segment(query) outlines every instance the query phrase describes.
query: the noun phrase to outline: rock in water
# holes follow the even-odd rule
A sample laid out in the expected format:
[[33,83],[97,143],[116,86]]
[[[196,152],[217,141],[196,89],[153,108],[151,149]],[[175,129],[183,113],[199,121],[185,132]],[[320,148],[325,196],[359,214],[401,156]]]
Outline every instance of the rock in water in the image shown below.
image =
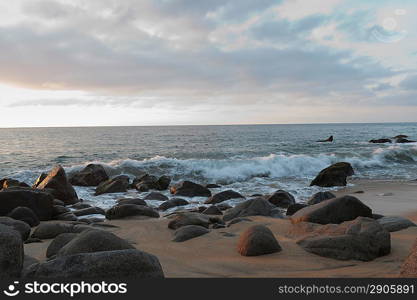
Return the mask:
[[205,234],[209,233],[209,230],[204,227],[195,225],[189,225],[181,227],[175,231],[173,241],[176,242],[183,242]]
[[24,252],[23,243],[21,236],[18,232],[11,227],[1,224],[0,225],[0,279],[16,278],[20,277],[21,272],[23,267],[24,256]]
[[330,187],[337,186],[346,186],[347,182],[347,177],[354,175],[354,171],[350,164],[346,162],[340,162],[330,166],[327,168],[323,169],[311,183],[310,186]]
[[368,142],[370,143],[392,143],[391,139],[382,138],[380,139],[373,139]]
[[169,198],[162,194],[158,192],[152,192],[150,193],[143,199],[148,200],[165,201],[169,200]]
[[287,192],[282,190],[279,190],[267,198],[268,201],[274,205],[278,207],[285,208],[293,204],[295,204],[295,199],[291,194]]
[[409,140],[405,138],[398,138],[397,140],[396,138],[396,143],[414,143],[417,141],[411,140]]
[[377,219],[378,223],[380,223],[387,231],[392,232],[393,232],[405,229],[409,227],[413,227],[417,225],[408,219],[398,216],[384,216],[382,217]]
[[329,199],[336,198],[336,196],[332,193],[327,191],[325,192],[319,192],[313,195],[307,202],[308,205],[312,205],[317,204],[321,202]]
[[62,201],[66,204],[73,204],[79,201],[76,192],[73,187],[69,182],[66,175],[65,171],[62,166],[58,165],[51,170],[43,181],[37,185],[37,189],[51,189],[54,197]]
[[171,187],[171,193],[177,196],[190,197],[211,197],[211,191],[205,187],[201,185],[194,183],[190,181],[184,181],[180,183]]
[[239,193],[232,190],[227,190],[219,193],[218,193],[211,197],[206,201],[204,202],[207,204],[216,204],[232,199],[246,198]]
[[347,260],[354,259],[364,261],[370,261],[378,257],[389,254],[391,248],[390,233],[386,230],[376,221],[369,218],[359,217],[352,221],[345,222],[339,225],[326,225],[324,229],[322,227],[319,234],[304,238],[297,242],[301,247],[307,251],[322,256],[342,260]]
[[308,222],[322,224],[338,224],[347,221],[353,220],[360,216],[372,218],[372,210],[358,199],[352,196],[344,196],[338,198],[330,199],[314,205],[308,206],[298,211],[290,218],[292,223],[295,224],[301,222]]
[[115,193],[126,192],[129,186],[129,177],[124,175],[119,175],[121,176],[118,176],[100,183],[97,187],[95,191],[95,196],[100,195],[106,193]]
[[159,206],[160,211],[161,210],[165,210],[178,206],[184,206],[189,204],[189,202],[183,199],[179,198],[173,198],[167,201],[166,201]]
[[49,245],[46,252],[46,257],[49,258],[56,255],[62,247],[63,247],[78,235],[77,233],[62,233],[55,237]]
[[275,238],[273,234],[270,229],[265,226],[261,225],[256,225],[249,228],[244,232],[240,236],[237,247],[239,253],[243,256],[256,256],[274,253],[282,250],[278,242]]
[[233,208],[226,211],[224,215],[223,220],[227,222],[235,218],[241,217],[252,216],[258,216],[256,215],[278,218],[284,218],[279,210],[279,208],[272,204],[268,201],[262,198],[255,198],[246,201],[237,205]]
[[130,204],[140,205],[147,206],[147,204],[145,200],[138,198],[125,198],[121,199],[118,199],[117,201],[117,205]]
[[24,278],[31,279],[35,278],[42,279],[52,278],[53,279],[110,279],[120,279],[160,278],[164,278],[163,270],[157,257],[142,251],[134,249],[120,250],[78,254],[74,255],[60,257],[43,263],[33,265],[24,273]]
[[113,207],[106,211],[106,218],[110,220],[115,219],[119,219],[132,216],[144,216],[156,218],[159,218],[159,213],[152,208],[147,206],[130,204],[120,204],[122,205],[117,205]]
[[98,164],[90,164],[80,171],[73,174],[70,179],[70,183],[77,186],[96,186],[100,184],[100,183],[109,179],[109,177],[103,166]]
[[33,211],[33,210],[27,207],[17,207],[11,211],[8,215],[8,217],[25,222],[27,224],[31,227],[37,226],[40,222],[38,217],[37,216]]
[[401,268],[400,276],[403,277],[408,277],[417,278],[417,239],[416,239],[414,244],[412,247],[408,256],[402,265]]

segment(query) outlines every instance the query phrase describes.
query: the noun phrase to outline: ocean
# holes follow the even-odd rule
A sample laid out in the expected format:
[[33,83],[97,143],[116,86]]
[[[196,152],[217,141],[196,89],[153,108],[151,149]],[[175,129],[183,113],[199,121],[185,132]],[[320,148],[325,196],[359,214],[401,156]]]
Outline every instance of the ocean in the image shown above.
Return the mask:
[[[411,140],[417,140],[417,123],[388,123],[384,124],[338,124],[196,126],[115,127],[53,128],[22,128],[0,129],[0,178],[9,177],[32,184],[41,172],[47,171],[57,164],[61,164],[69,174],[92,162],[103,164],[111,175],[126,174],[133,178],[144,171],[153,175],[170,175],[174,182],[187,179],[203,184],[216,183],[224,186],[218,190],[233,189],[246,196],[269,193],[281,188],[293,194],[298,201],[303,201],[322,188],[308,186],[310,182],[320,170],[335,162],[346,161],[351,163],[356,173],[355,178],[394,180],[409,180],[417,178],[417,143],[405,144],[371,144],[367,142],[371,139],[395,136],[399,134],[408,135]],[[94,188],[76,187],[79,197],[101,207],[111,207],[119,197],[138,197],[137,191],[130,191],[126,194],[112,194],[93,196]],[[333,143],[317,143],[316,140],[325,139],[331,135],[336,139]],[[200,205],[199,199],[193,199],[192,205]]]

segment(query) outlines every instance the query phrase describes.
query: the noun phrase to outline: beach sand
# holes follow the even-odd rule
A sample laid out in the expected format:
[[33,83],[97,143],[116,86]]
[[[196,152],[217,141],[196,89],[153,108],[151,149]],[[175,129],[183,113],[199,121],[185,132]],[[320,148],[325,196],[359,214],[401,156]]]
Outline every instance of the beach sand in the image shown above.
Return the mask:
[[[292,225],[289,220],[268,218],[259,216],[250,218],[253,222],[243,222],[235,224],[228,228],[212,230],[207,234],[182,243],[171,242],[174,231],[167,228],[169,220],[165,218],[155,219],[145,219],[137,218],[109,221],[105,222],[119,227],[107,229],[119,236],[126,239],[139,249],[156,255],[159,259],[166,277],[320,277],[398,277],[401,265],[417,237],[417,227],[408,228],[391,234],[392,249],[390,254],[376,259],[370,262],[365,262],[352,260],[344,261],[321,257],[307,252],[296,244],[297,238],[288,234]],[[373,209],[374,213],[405,216],[417,223],[417,182],[356,181],[354,187],[348,187],[338,191],[336,195],[347,195],[359,190],[364,194],[353,194]],[[256,224],[264,224],[270,228],[282,247],[282,252],[256,257],[243,257],[235,250],[239,235],[247,228]],[[25,244],[25,253],[42,261],[45,260],[45,253],[50,240],[40,243]]]

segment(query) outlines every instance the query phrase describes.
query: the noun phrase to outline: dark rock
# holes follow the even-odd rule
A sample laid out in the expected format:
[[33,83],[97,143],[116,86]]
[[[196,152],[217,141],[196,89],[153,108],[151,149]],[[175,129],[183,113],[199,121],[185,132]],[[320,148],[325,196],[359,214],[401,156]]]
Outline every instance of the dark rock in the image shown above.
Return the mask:
[[98,214],[105,215],[105,211],[101,208],[97,207],[91,207],[87,208],[81,209],[71,212],[77,217],[82,216],[96,214]]
[[148,278],[164,278],[163,270],[156,256],[134,249],[121,250],[79,254],[61,257],[45,262],[36,265],[32,265],[25,273],[23,278],[30,279],[34,278],[68,279],[113,279],[117,278],[118,280],[127,278],[131,279]]
[[373,219],[377,220],[384,217],[384,215],[378,214],[373,213],[372,216]]
[[142,192],[146,192],[152,189],[157,189],[157,186],[158,178],[155,176],[147,174],[146,174],[142,176],[134,179],[132,185],[135,188],[139,191]]
[[224,211],[228,209],[232,208],[232,206],[228,204],[224,203],[221,203],[216,205],[217,207],[218,208],[222,211]]
[[417,226],[417,225],[408,219],[398,216],[384,216],[384,217],[377,219],[377,222],[382,225],[383,228],[390,232],[394,232],[408,228]]
[[66,221],[76,221],[79,219],[71,212],[68,212],[61,214],[54,217],[55,220]]
[[[63,201],[56,199],[53,200],[53,205],[65,206],[65,203]],[[83,203],[78,203],[81,204]],[[76,205],[75,203],[74,205]]]
[[368,142],[370,143],[392,143],[391,139],[383,138],[379,139],[373,139]]
[[80,171],[76,172],[72,175],[70,179],[70,183],[77,186],[98,186],[100,183],[109,179],[109,177],[103,166],[98,164],[90,164]]
[[400,135],[402,134],[398,135],[394,137],[393,138],[393,139],[408,138],[408,136],[406,135]]
[[307,206],[308,205],[300,203],[296,203],[291,205],[287,208],[286,214],[287,216],[291,216],[292,215],[299,210]]
[[13,229],[18,232],[21,236],[22,240],[24,241],[29,237],[31,230],[30,226],[26,223],[22,221],[18,220],[8,217],[0,217],[0,224],[11,227]]
[[205,234],[209,233],[209,230],[204,227],[196,225],[186,225],[188,226],[183,226],[176,230],[174,234],[174,238],[173,241],[176,242],[183,242]]
[[329,199],[317,204],[308,206],[296,212],[290,219],[293,224],[301,222],[308,222],[322,224],[338,224],[347,221],[353,220],[360,216],[372,218],[372,210],[358,199],[352,196],[344,196],[339,198]]
[[138,198],[123,198],[125,199],[121,199],[117,200],[117,205],[130,204],[140,205],[147,206],[147,204],[145,200]]
[[24,249],[21,234],[15,230],[11,227],[1,224],[0,225],[0,279],[16,278],[20,277],[21,272],[23,267],[24,255]]
[[236,219],[232,219],[227,225],[227,227],[229,227],[234,224],[236,224],[242,222],[252,222],[252,220],[248,218],[234,218]]
[[347,182],[346,177],[354,175],[354,171],[352,167],[349,163],[345,162],[340,162],[330,166],[327,168],[323,169],[311,183],[310,186],[330,187],[337,186],[346,186]]
[[222,229],[226,228],[226,225],[224,224],[215,223],[212,225],[212,229]]
[[120,238],[113,233],[102,230],[93,229],[91,230],[87,230],[79,234],[74,238],[62,247],[57,254],[57,256],[64,256],[84,253],[88,253],[104,251],[122,250],[129,249],[135,249],[132,245],[125,240]]
[[396,138],[396,143],[415,143],[416,141],[405,139],[407,138],[398,138],[397,140]]
[[291,194],[287,192],[282,190],[279,190],[267,198],[268,201],[274,205],[278,207],[285,208],[293,204],[295,204],[295,199]]
[[97,187],[95,191],[95,196],[107,193],[115,193],[126,192],[129,186],[129,177],[124,175],[119,175],[121,176],[118,176],[100,183]]
[[27,255],[24,255],[23,268],[24,269],[26,269],[30,267],[31,265],[39,263],[39,261],[37,259]]
[[416,239],[412,247],[408,256],[403,263],[401,267],[400,276],[402,277],[406,277],[417,278],[417,239]]
[[201,226],[209,229],[209,225],[212,223],[209,216],[200,214],[198,213],[178,213],[174,218],[174,219],[169,222],[168,227],[169,228],[174,230],[184,226],[190,225],[194,225]]
[[217,188],[221,188],[221,186],[217,184],[206,184],[205,187],[208,188],[213,188],[213,189]]
[[65,171],[62,167],[58,165],[51,170],[48,174],[46,178],[35,187],[38,189],[51,189],[54,197],[62,201],[66,204],[71,204],[75,203],[79,201],[76,192],[73,187],[69,182],[66,175]]
[[162,191],[168,189],[169,186],[171,182],[171,178],[168,176],[161,176],[158,180],[156,184],[157,185],[157,189]]
[[18,190],[8,189],[0,192],[0,215],[5,215],[9,214],[12,210],[18,207],[27,207],[31,209],[38,217],[41,221],[50,220],[52,217],[53,207],[53,198],[50,194],[36,190],[29,189],[25,190]]
[[319,192],[313,195],[307,202],[308,205],[312,205],[317,204],[321,202],[329,199],[336,198],[336,196],[332,193],[327,191],[325,192]]
[[242,199],[246,198],[239,193],[232,190],[227,190],[216,194],[211,197],[206,201],[204,202],[207,204],[215,204],[232,199],[235,199],[244,198]]
[[200,213],[202,213],[204,211],[209,207],[205,206],[200,206],[197,208],[197,212]]
[[17,207],[11,211],[8,215],[8,217],[25,222],[27,224],[31,227],[37,226],[40,222],[38,217],[37,216],[33,211],[33,210],[27,207]]
[[71,211],[70,209],[64,206],[56,205],[54,205],[53,208],[53,216],[57,216]]
[[152,192],[148,194],[144,199],[146,200],[150,200],[165,201],[169,200],[169,198],[162,194],[157,192]]
[[55,256],[59,251],[62,247],[63,247],[78,235],[77,233],[62,233],[55,237],[49,245],[46,252],[46,257],[49,258]]
[[78,203],[77,203],[73,205],[69,206],[70,208],[78,210],[78,209],[82,209],[92,207],[92,205],[85,203],[80,202]]
[[170,192],[171,190],[171,193],[177,196],[190,197],[211,197],[211,191],[205,187],[201,185],[194,183],[190,181],[184,181],[180,183],[171,187]]
[[252,226],[240,235],[237,247],[238,252],[243,256],[257,256],[262,255],[269,254],[281,251],[282,249],[270,229],[265,226],[261,225]]
[[334,139],[333,136],[330,136],[330,137],[324,140],[318,140],[315,142],[333,142]]
[[221,215],[223,214],[219,208],[218,208],[214,205],[213,205],[209,207],[202,212],[202,214],[211,215]]
[[229,221],[235,218],[241,217],[252,216],[258,216],[256,215],[278,218],[284,218],[279,210],[279,208],[272,204],[268,201],[262,198],[254,198],[239,204],[233,208],[225,212],[223,219],[225,221]]
[[83,226],[81,226],[67,223],[41,223],[34,231],[31,236],[32,238],[47,239],[52,239],[59,235],[59,234],[66,233],[79,233],[85,230],[88,230],[92,228],[88,226],[81,227]]
[[167,210],[174,207],[180,206],[184,206],[189,204],[189,202],[183,199],[179,198],[173,198],[161,204],[159,207],[160,210]]
[[15,187],[30,187],[30,186],[23,182],[21,182],[17,180],[8,178],[5,178],[0,180],[0,190],[5,189],[7,189]]
[[113,207],[106,211],[106,218],[110,220],[115,219],[119,219],[132,216],[144,216],[156,218],[159,218],[159,213],[152,208],[147,206],[130,204],[121,204],[123,205],[118,205]]
[[364,194],[365,192],[360,190],[359,191],[355,191],[354,194]]
[[42,239],[29,237],[28,239],[24,241],[24,244],[37,243],[41,243],[44,241],[40,240]]
[[45,172],[41,173],[41,175],[37,178],[32,186],[33,188],[37,188],[43,181],[48,175],[48,173],[43,173]]
[[359,217],[352,221],[345,222],[339,225],[330,224],[325,226],[324,230],[320,228],[320,233],[302,239],[297,242],[301,247],[307,251],[322,256],[342,260],[348,260],[352,259],[364,261],[370,261],[376,258],[390,253],[391,245],[389,232],[382,227],[377,221],[368,218]]

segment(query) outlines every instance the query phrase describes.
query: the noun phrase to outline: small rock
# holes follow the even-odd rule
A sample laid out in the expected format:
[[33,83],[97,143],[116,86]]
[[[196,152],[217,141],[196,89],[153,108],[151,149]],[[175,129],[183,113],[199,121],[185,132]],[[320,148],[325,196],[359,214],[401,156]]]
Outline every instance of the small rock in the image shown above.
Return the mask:
[[159,206],[159,209],[162,210],[167,210],[174,207],[180,206],[184,206],[189,204],[189,202],[183,199],[179,198],[173,198],[167,201],[166,201]]
[[110,220],[115,219],[119,219],[132,216],[144,216],[156,218],[159,218],[159,213],[152,208],[147,206],[130,204],[121,204],[123,205],[118,205],[113,207],[106,211],[106,218]]
[[150,200],[165,201],[169,200],[169,198],[162,194],[157,192],[152,192],[148,194],[144,199],[146,200]]
[[282,249],[270,229],[265,226],[261,225],[256,225],[249,228],[244,232],[240,235],[237,247],[239,253],[243,256],[257,256],[262,255],[269,254],[281,251]]
[[317,204],[321,202],[329,199],[336,198],[336,196],[332,193],[327,191],[325,192],[319,192],[313,195],[307,202],[308,205],[312,205]]
[[390,232],[394,232],[405,229],[411,227],[417,226],[417,225],[408,219],[398,216],[385,216],[378,219],[377,218],[378,223],[382,225],[383,228]]
[[204,202],[207,204],[215,204],[219,203],[232,199],[239,199],[244,198],[242,199],[246,198],[239,193],[232,190],[227,190],[219,193],[218,193],[211,197],[206,201]]
[[177,196],[190,197],[211,197],[211,191],[205,187],[201,185],[194,183],[190,181],[184,181],[180,183],[171,187],[170,192],[171,190],[171,193]]
[[209,207],[202,212],[202,214],[211,215],[221,215],[223,214],[219,208],[214,205],[213,205]]
[[129,177],[124,175],[120,175],[118,176],[100,183],[97,187],[95,191],[95,196],[100,195],[106,193],[115,193],[126,192],[129,186]]
[[201,226],[193,225],[188,225],[180,228],[175,231],[173,241],[176,242],[183,242],[188,240],[205,234],[209,232],[209,230]]

